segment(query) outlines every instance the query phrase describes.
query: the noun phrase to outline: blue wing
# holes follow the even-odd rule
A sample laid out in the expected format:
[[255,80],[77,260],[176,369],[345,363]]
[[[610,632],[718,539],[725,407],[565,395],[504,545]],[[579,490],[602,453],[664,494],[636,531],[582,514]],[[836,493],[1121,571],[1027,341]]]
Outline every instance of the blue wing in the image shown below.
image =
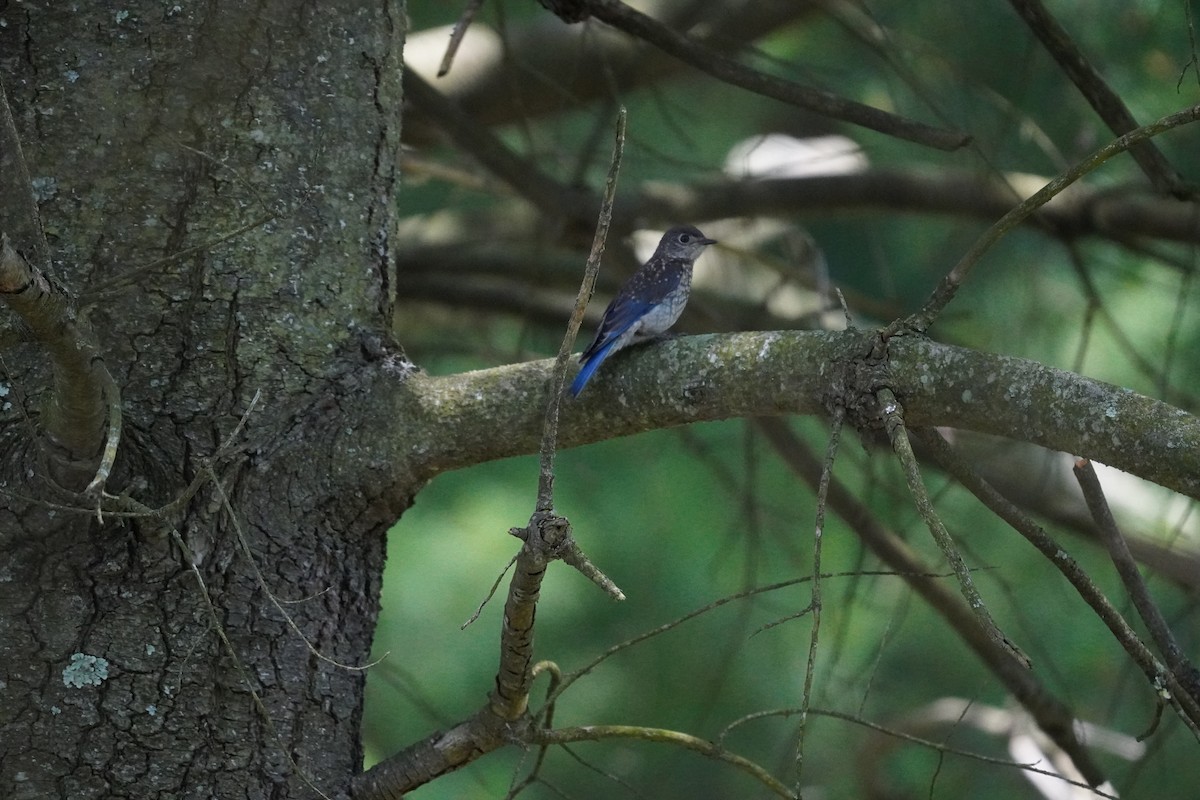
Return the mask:
[[654,307],[653,303],[637,302],[625,296],[617,296],[606,310],[600,327],[595,338],[581,356],[580,360],[583,366],[569,388],[573,396],[578,396],[596,370],[609,356],[629,343],[629,337],[625,335]]

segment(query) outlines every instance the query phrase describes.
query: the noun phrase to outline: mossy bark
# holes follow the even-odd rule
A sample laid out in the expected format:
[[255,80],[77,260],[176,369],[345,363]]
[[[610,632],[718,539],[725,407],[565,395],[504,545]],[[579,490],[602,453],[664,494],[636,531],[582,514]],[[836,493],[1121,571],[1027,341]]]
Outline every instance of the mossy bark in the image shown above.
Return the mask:
[[[394,481],[369,481],[371,429],[385,423],[355,396],[367,374],[377,374],[390,318],[404,20],[403,2],[235,2],[178,5],[136,1],[123,4],[29,4],[7,10],[0,35],[3,78],[48,242],[47,273],[71,294],[121,392],[125,433],[108,491],[154,509],[170,504],[209,466],[258,391],[258,410],[214,466],[227,506],[211,480],[165,518],[98,515],[47,484],[38,420],[53,396],[45,350],[22,336],[8,311],[0,427],[0,553],[0,795],[9,798],[208,798],[313,796],[299,772],[335,797],[359,768],[363,675],[316,658],[270,602],[238,540],[243,536],[270,591],[285,601],[301,633],[321,654],[346,664],[366,662],[377,612],[385,530],[409,501]],[[0,217],[19,251],[40,253],[20,180],[4,174]],[[192,567],[193,560],[244,673],[220,637]]]

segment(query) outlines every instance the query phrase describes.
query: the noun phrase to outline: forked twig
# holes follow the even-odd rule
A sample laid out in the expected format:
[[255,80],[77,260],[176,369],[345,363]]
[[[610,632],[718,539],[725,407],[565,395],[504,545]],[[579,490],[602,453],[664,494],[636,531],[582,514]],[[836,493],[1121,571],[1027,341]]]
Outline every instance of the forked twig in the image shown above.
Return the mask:
[[598,269],[611,218],[625,135],[626,112],[621,108],[617,124],[616,141],[595,238],[580,292],[549,381],[542,442],[536,508],[526,527],[510,529],[510,533],[522,539],[505,604],[500,641],[500,658],[494,686],[484,706],[449,730],[438,732],[375,765],[355,779],[355,797],[371,800],[395,797],[511,742],[536,742],[532,716],[527,712],[532,681],[534,619],[545,569],[552,560],[566,560],[619,600],[625,596],[589,562],[572,537],[570,522],[553,510],[553,472],[560,404],[568,360]]

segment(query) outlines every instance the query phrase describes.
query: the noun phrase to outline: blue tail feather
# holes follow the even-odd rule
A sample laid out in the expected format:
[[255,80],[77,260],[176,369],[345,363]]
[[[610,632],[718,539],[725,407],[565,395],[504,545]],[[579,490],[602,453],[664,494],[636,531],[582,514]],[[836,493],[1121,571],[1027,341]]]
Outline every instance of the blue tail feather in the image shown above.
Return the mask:
[[612,347],[616,342],[615,338],[598,350],[587,359],[570,386],[572,396],[577,397],[600,365],[605,361],[612,351]]

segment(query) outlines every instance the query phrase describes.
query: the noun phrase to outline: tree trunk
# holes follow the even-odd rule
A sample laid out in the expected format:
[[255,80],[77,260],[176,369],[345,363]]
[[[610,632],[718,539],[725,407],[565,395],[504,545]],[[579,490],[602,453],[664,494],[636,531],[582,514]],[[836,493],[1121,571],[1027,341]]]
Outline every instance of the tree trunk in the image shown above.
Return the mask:
[[[382,368],[391,309],[393,203],[397,177],[403,2],[165,4],[136,1],[119,5],[40,3],[8,8],[0,34],[3,80],[49,244],[50,265],[39,263],[39,249],[12,143],[6,139],[0,221],[16,247],[74,297],[78,326],[92,330],[97,351],[120,390],[125,422],[116,464],[103,514],[49,465],[52,446],[45,422],[61,402],[47,350],[5,311],[0,428],[0,729],[0,796],[7,798],[238,798],[313,796],[307,782],[336,797],[361,767],[362,672],[330,664],[365,663],[377,615],[385,531],[407,504],[402,476],[379,474],[389,459],[372,433],[389,420],[367,385],[395,378]],[[121,516],[112,509],[161,508],[181,499],[161,515]],[[230,435],[259,391],[262,399],[236,438]],[[266,590],[276,595],[299,629],[293,630]]]

